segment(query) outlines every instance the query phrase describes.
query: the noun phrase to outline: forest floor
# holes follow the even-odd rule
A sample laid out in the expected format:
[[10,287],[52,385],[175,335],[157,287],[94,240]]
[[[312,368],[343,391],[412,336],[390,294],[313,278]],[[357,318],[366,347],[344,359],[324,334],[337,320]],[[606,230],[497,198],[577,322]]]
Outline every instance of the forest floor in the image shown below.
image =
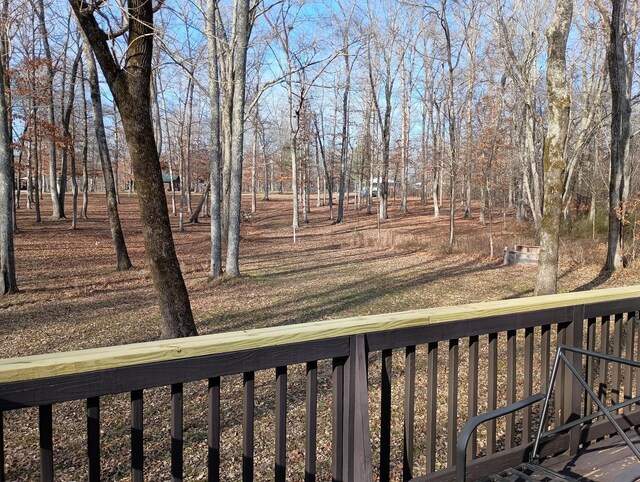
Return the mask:
[[[490,257],[488,227],[479,224],[478,219],[456,219],[456,237],[453,249],[448,249],[448,210],[435,220],[432,208],[421,206],[417,200],[410,200],[408,215],[399,214],[399,202],[390,205],[389,218],[378,227],[376,216],[348,207],[343,224],[332,224],[326,207],[312,207],[308,223],[298,228],[295,245],[292,240],[290,199],[274,194],[271,201],[260,201],[251,221],[242,223],[240,268],[243,276],[238,279],[207,280],[210,247],[208,218],[202,216],[200,224],[187,224],[183,233],[177,232],[178,217],[172,217],[175,243],[190,296],[198,331],[202,334],[465,303],[532,295],[535,282],[536,266],[502,266],[502,247],[534,243],[532,227],[496,213],[493,224],[494,258]],[[47,195],[42,209],[43,223],[35,224],[33,211],[18,210],[18,233],[15,240],[17,273],[20,295],[0,298],[0,335],[3,340],[1,357],[8,357],[151,340],[159,337],[161,320],[145,258],[136,197],[121,196],[120,212],[129,253],[135,269],[116,273],[112,244],[102,195],[91,195],[88,220],[78,220],[78,229],[72,231],[68,220],[50,221]],[[640,283],[640,271],[630,268],[605,279],[599,274],[606,247],[589,239],[562,241],[559,280],[560,291]],[[245,198],[245,212],[249,212],[249,198]]]
[[[390,205],[389,219],[378,226],[376,216],[349,207],[343,224],[333,225],[325,207],[312,207],[308,223],[298,228],[295,245],[292,238],[290,198],[273,194],[271,202],[260,201],[251,221],[243,222],[240,266],[243,276],[238,279],[207,280],[210,250],[208,217],[178,233],[176,217],[172,217],[175,242],[199,332],[203,334],[337,318],[526,296],[533,294],[536,266],[502,266],[502,247],[533,243],[532,227],[496,212],[493,225],[495,256],[489,257],[489,229],[478,222],[476,209],[473,220],[456,219],[456,240],[452,249],[448,247],[449,222],[445,206],[439,219],[416,199],[410,201],[408,214],[399,214],[399,201]],[[78,220],[78,229],[71,231],[69,221],[48,220],[49,202],[45,195],[42,223],[35,224],[33,211],[18,209],[18,232],[15,242],[19,295],[0,298],[1,358],[158,339],[161,322],[149,273],[146,266],[136,198],[122,194],[120,209],[128,249],[135,269],[116,273],[103,196],[91,195],[88,220]],[[606,245],[587,239],[563,238],[559,280],[560,291],[640,284],[640,270],[626,269],[607,278],[600,273]],[[37,429],[25,419],[37,419],[37,413],[5,414],[7,480],[37,479]],[[105,425],[116,427],[104,439],[103,452],[122,456],[104,458],[103,468],[108,481],[127,477],[127,396],[114,396],[104,401]],[[185,418],[191,441],[185,447],[187,480],[203,478],[205,467],[206,427],[192,421],[206,411],[206,389],[195,383],[185,387]],[[66,443],[64,453],[56,455],[56,480],[80,480],[83,476],[82,402],[55,408],[56,417],[66,420],[65,431],[79,434]],[[148,480],[163,480],[168,465],[166,427],[168,404],[162,389],[145,391],[145,417],[158,421],[159,431],[144,432],[149,460],[161,453],[164,461],[147,467]],[[222,458],[227,481],[239,480],[241,413],[234,409],[225,411],[225,436],[235,448]],[[256,425],[256,473],[268,474],[272,467],[273,433],[265,420]],[[303,370],[290,373],[291,411],[299,414],[302,426],[289,430],[288,443],[297,446],[304,423],[304,404],[295,404],[299,396],[304,401]],[[273,411],[272,380],[269,374],[256,378],[258,412]],[[326,433],[319,433],[319,474],[326,476],[330,461]],[[231,404],[241,396],[240,379],[225,388],[223,397]],[[320,426],[330,426],[329,396],[320,399]],[[330,386],[330,366],[318,368],[321,388]],[[290,471],[299,465],[303,452],[290,446]],[[17,427],[30,427],[17,439],[8,435]],[[401,449],[401,436],[394,436],[394,452]],[[393,363],[401,378],[403,360]],[[402,424],[394,422],[394,433],[402,433]],[[394,398],[403,396],[399,386]],[[247,213],[250,199],[244,198]]]

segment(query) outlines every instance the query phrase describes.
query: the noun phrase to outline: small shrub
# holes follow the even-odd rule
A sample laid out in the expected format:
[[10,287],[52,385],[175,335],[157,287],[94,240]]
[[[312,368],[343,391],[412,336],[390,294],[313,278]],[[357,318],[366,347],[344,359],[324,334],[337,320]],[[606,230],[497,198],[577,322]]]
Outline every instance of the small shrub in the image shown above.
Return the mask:
[[608,217],[606,213],[602,212],[596,212],[595,220],[591,220],[586,216],[570,219],[566,222],[561,222],[561,236],[570,239],[592,239],[595,232],[596,239],[599,239],[607,235],[608,229]]

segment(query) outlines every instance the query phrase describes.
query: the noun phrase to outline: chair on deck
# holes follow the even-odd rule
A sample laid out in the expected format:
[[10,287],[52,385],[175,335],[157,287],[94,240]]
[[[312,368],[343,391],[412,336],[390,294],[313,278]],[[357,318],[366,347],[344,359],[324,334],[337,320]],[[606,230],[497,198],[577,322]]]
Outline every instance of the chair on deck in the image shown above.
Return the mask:
[[[582,376],[581,368],[576,368],[566,356],[566,351],[581,357],[590,357],[604,361],[640,368],[640,362],[564,345],[559,345],[546,393],[540,393],[505,407],[479,415],[469,420],[460,433],[456,449],[456,482],[466,482],[467,472],[466,452],[468,443],[478,426],[484,423],[507,415],[537,403],[543,401],[540,423],[533,444],[528,462],[511,468],[498,467],[499,472],[480,479],[500,482],[529,481],[577,481],[577,479],[556,472],[541,465],[540,452],[541,443],[572,429],[577,428],[598,417],[606,417],[618,434],[640,462],[640,453],[611,413],[640,402],[640,396],[630,399],[607,408]],[[548,423],[550,400],[559,370],[561,361],[569,369],[588,395],[595,403],[599,410],[584,417],[572,420],[549,431],[544,431]],[[619,476],[615,482],[631,482],[640,479],[640,463],[626,472],[622,480]]]

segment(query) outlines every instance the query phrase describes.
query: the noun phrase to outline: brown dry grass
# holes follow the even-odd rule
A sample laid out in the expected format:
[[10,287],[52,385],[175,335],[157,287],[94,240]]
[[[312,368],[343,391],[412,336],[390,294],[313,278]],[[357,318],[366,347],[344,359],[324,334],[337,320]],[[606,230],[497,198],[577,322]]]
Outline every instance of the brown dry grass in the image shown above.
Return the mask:
[[[378,228],[375,216],[348,209],[345,223],[333,226],[324,209],[313,207],[309,223],[298,230],[296,243],[291,242],[290,201],[286,196],[274,196],[270,202],[260,202],[254,220],[242,224],[241,267],[243,278],[207,281],[209,243],[206,217],[201,225],[188,225],[185,233],[173,232],[200,334],[318,320],[531,295],[535,280],[535,267],[501,267],[501,259],[488,257],[488,231],[475,220],[457,220],[457,241],[451,253],[447,245],[448,218],[433,219],[430,209],[412,201],[409,215],[402,215],[391,205],[390,218]],[[33,212],[19,210],[16,250],[20,294],[0,299],[0,332],[3,357],[128,343],[158,338],[160,321],[149,274],[146,269],[135,199],[122,195],[121,212],[129,251],[136,269],[119,273],[113,270],[113,256],[102,196],[91,196],[90,220],[79,222],[79,229],[70,232],[68,221],[33,223]],[[598,275],[605,246],[588,241],[563,243],[560,282],[562,292],[595,285],[612,286],[639,283],[638,270],[626,270],[605,280]],[[56,473],[59,480],[85,479],[83,403],[56,406]],[[31,409],[21,414],[6,414],[7,480],[37,479],[37,414]],[[107,481],[128,477],[127,394],[102,398],[104,476]],[[168,471],[168,393],[163,387],[145,392],[147,480],[164,480]],[[205,479],[206,436],[204,387],[201,382],[185,386],[186,479]],[[256,480],[271,479],[273,454],[273,373],[256,374]],[[237,401],[241,399],[240,377],[229,377],[223,386],[223,458],[225,480],[238,480],[240,465],[241,415]],[[292,367],[289,377],[289,480],[300,480],[300,464],[303,459],[304,401],[303,367]],[[325,363],[319,368],[319,480],[326,480],[330,466],[330,366]],[[501,256],[502,246],[533,243],[530,228],[499,216],[494,225],[496,256]],[[401,409],[404,390],[402,353],[394,354],[394,458],[401,461]],[[424,402],[417,400],[417,438],[423,439]],[[375,415],[379,387],[373,382],[371,398]],[[418,373],[423,373],[424,354],[418,349]],[[377,438],[375,418],[371,428],[375,447]],[[440,463],[446,446],[439,438]],[[418,464],[424,467],[424,453],[416,454]],[[444,423],[447,409],[439,411],[438,418]],[[380,371],[373,358],[372,373]],[[460,411],[464,413],[464,396],[460,399]],[[418,375],[418,391],[425,381]],[[461,381],[466,367],[461,363]],[[395,466],[395,476],[402,468]]]

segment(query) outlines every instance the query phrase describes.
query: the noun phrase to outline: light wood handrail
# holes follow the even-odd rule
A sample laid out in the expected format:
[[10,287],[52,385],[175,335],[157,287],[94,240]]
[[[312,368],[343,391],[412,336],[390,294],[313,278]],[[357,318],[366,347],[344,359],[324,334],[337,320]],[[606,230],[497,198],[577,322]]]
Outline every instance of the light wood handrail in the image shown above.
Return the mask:
[[640,285],[627,287],[612,288],[506,300],[491,301],[469,304],[331,320],[201,336],[197,337],[156,341],[5,359],[0,360],[0,383],[29,380],[136,365],[281,345],[289,343],[301,342],[403,328],[423,326],[439,323],[513,314],[585,304],[640,298]]

